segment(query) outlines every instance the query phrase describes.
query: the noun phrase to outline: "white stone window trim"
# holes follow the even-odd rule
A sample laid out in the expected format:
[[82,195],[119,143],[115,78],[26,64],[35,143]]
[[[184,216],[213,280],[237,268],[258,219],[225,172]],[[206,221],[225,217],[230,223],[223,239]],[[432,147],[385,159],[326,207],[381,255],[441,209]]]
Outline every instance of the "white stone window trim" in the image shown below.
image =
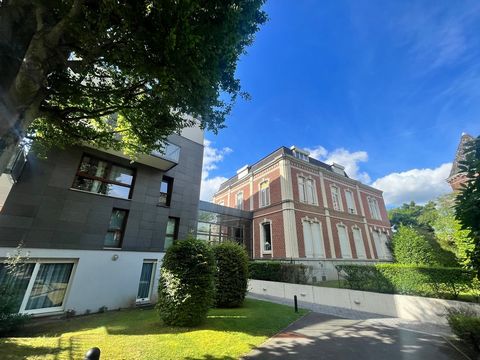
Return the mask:
[[[350,240],[349,235],[348,226],[343,223],[344,222],[340,222],[336,224],[338,240],[339,240],[340,249],[342,254],[342,259],[351,259],[353,258],[352,249],[350,244]],[[350,252],[349,256],[345,256],[344,252],[342,250],[340,235],[339,229],[340,227],[344,229],[345,230],[346,240],[346,245],[347,245]]]
[[[353,191],[349,189],[344,189],[348,213],[356,215],[357,213],[357,212],[354,195]],[[352,204],[351,202],[352,207],[350,209],[347,193],[349,193],[351,197],[351,199],[350,197]]]
[[[270,189],[270,179],[268,178],[264,178],[259,182],[258,187],[258,193],[259,195],[258,200],[259,204],[259,208],[267,207],[268,206],[272,203],[271,202],[270,196],[271,198]],[[265,182],[269,185],[268,186],[266,190],[266,202],[264,205],[262,202],[262,191],[261,187]]]
[[325,240],[323,234],[323,225],[322,223],[317,217],[311,218],[307,216],[301,218],[302,223],[305,222],[309,222],[310,224],[317,223],[319,224],[320,236],[321,244],[323,252],[323,258],[327,258],[326,257]]
[[[310,175],[306,175],[302,173],[298,173],[297,176],[297,180],[299,195],[299,201],[306,204],[314,205],[318,205],[318,197],[316,187],[316,180]],[[308,192],[307,188],[309,180],[310,182],[311,180],[312,192],[312,197],[311,202],[309,201],[308,196]],[[300,184],[303,183],[303,201],[302,198],[302,192]]]
[[[260,238],[260,251],[262,258],[265,253],[269,255],[273,254],[273,231],[272,220],[265,218],[259,223],[259,227],[260,231],[259,230]],[[270,242],[271,242],[270,246],[270,250],[265,250],[265,242],[263,224],[269,224],[270,226]]]
[[[340,189],[341,188],[334,184],[331,184],[330,187],[332,202],[333,210],[342,212],[344,211],[343,206],[343,202],[341,193]],[[334,192],[334,188],[336,190],[335,193],[336,193],[338,197],[338,202],[337,200],[338,205],[338,209],[335,208]]]
[[376,197],[371,196],[367,196],[367,201],[371,217],[375,220],[382,220],[382,216],[381,214],[379,205],[378,200]]

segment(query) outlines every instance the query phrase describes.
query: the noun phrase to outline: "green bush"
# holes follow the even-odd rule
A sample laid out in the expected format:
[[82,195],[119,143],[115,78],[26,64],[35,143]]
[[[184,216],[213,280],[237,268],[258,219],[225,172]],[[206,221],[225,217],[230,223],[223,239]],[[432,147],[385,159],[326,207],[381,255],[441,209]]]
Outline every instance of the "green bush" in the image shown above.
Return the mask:
[[215,303],[217,307],[226,307],[228,308],[241,306],[245,298],[248,284],[248,257],[247,253],[243,247],[236,243],[228,241],[213,247],[217,267],[216,276],[215,275],[216,293]]
[[448,309],[447,319],[450,326],[453,332],[460,338],[467,342],[471,343],[477,351],[480,351],[480,318],[478,314],[468,309]]
[[250,278],[258,280],[272,281],[302,284],[307,284],[307,271],[308,267],[306,265],[300,264],[285,263],[272,261],[251,261],[249,265]]
[[400,264],[423,265],[435,265],[437,262],[433,247],[426,238],[413,228],[401,225],[393,235],[391,244],[394,260]]
[[388,293],[393,293],[424,296],[451,299],[456,299],[461,291],[466,291],[471,286],[474,275],[472,271],[459,268],[434,267],[394,264],[377,264],[375,265],[338,265],[337,269],[346,281],[346,285],[352,289]]
[[214,285],[215,261],[211,247],[203,241],[192,239],[175,242],[167,251],[164,257],[160,273],[157,308],[161,317],[165,324],[177,326],[195,326],[205,321],[208,310],[213,304],[215,289]]
[[0,287],[0,336],[7,336],[11,334],[23,326],[30,318],[30,316],[22,314],[17,314],[18,308],[17,294],[10,292],[8,288],[4,287]]

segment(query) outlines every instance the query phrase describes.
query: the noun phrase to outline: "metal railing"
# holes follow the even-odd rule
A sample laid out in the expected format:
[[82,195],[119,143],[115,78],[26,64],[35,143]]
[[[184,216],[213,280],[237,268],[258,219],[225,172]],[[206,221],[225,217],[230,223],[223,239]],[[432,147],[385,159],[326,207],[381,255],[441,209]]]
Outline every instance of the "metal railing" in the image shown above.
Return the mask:
[[160,157],[161,158],[177,163],[179,162],[181,147],[177,145],[173,144],[169,142],[164,142],[164,147],[160,150],[156,150],[151,153],[152,156]]

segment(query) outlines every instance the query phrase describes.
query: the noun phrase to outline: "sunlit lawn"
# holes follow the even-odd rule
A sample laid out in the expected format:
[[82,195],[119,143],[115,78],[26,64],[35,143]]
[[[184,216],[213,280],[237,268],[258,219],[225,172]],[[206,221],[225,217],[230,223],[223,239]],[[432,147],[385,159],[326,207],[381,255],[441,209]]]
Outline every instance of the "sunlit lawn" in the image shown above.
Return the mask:
[[292,307],[248,299],[241,309],[212,309],[205,324],[197,328],[180,328],[164,326],[154,309],[139,309],[111,312],[86,316],[30,327],[17,337],[0,339],[0,359],[82,359],[88,349],[95,346],[101,348],[101,360],[124,359],[210,359],[236,359],[304,314],[304,309],[295,314]]

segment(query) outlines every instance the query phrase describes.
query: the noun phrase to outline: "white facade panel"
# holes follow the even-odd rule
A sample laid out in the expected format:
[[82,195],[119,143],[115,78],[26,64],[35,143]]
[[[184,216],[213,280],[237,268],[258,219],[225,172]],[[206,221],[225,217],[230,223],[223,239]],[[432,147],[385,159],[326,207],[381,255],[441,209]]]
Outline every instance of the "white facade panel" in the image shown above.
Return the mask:
[[[105,305],[108,309],[116,309],[130,307],[135,305],[140,280],[141,272],[144,260],[154,260],[161,263],[164,252],[140,252],[115,250],[70,250],[25,248],[20,255],[28,257],[27,261],[31,262],[51,260],[56,261],[60,260],[71,261],[75,263],[61,311],[74,310],[78,316],[88,311],[96,312]],[[156,265],[153,280],[151,302],[155,302],[157,297],[156,291],[158,284],[160,264]],[[0,259],[15,254],[16,248],[0,248]]]

